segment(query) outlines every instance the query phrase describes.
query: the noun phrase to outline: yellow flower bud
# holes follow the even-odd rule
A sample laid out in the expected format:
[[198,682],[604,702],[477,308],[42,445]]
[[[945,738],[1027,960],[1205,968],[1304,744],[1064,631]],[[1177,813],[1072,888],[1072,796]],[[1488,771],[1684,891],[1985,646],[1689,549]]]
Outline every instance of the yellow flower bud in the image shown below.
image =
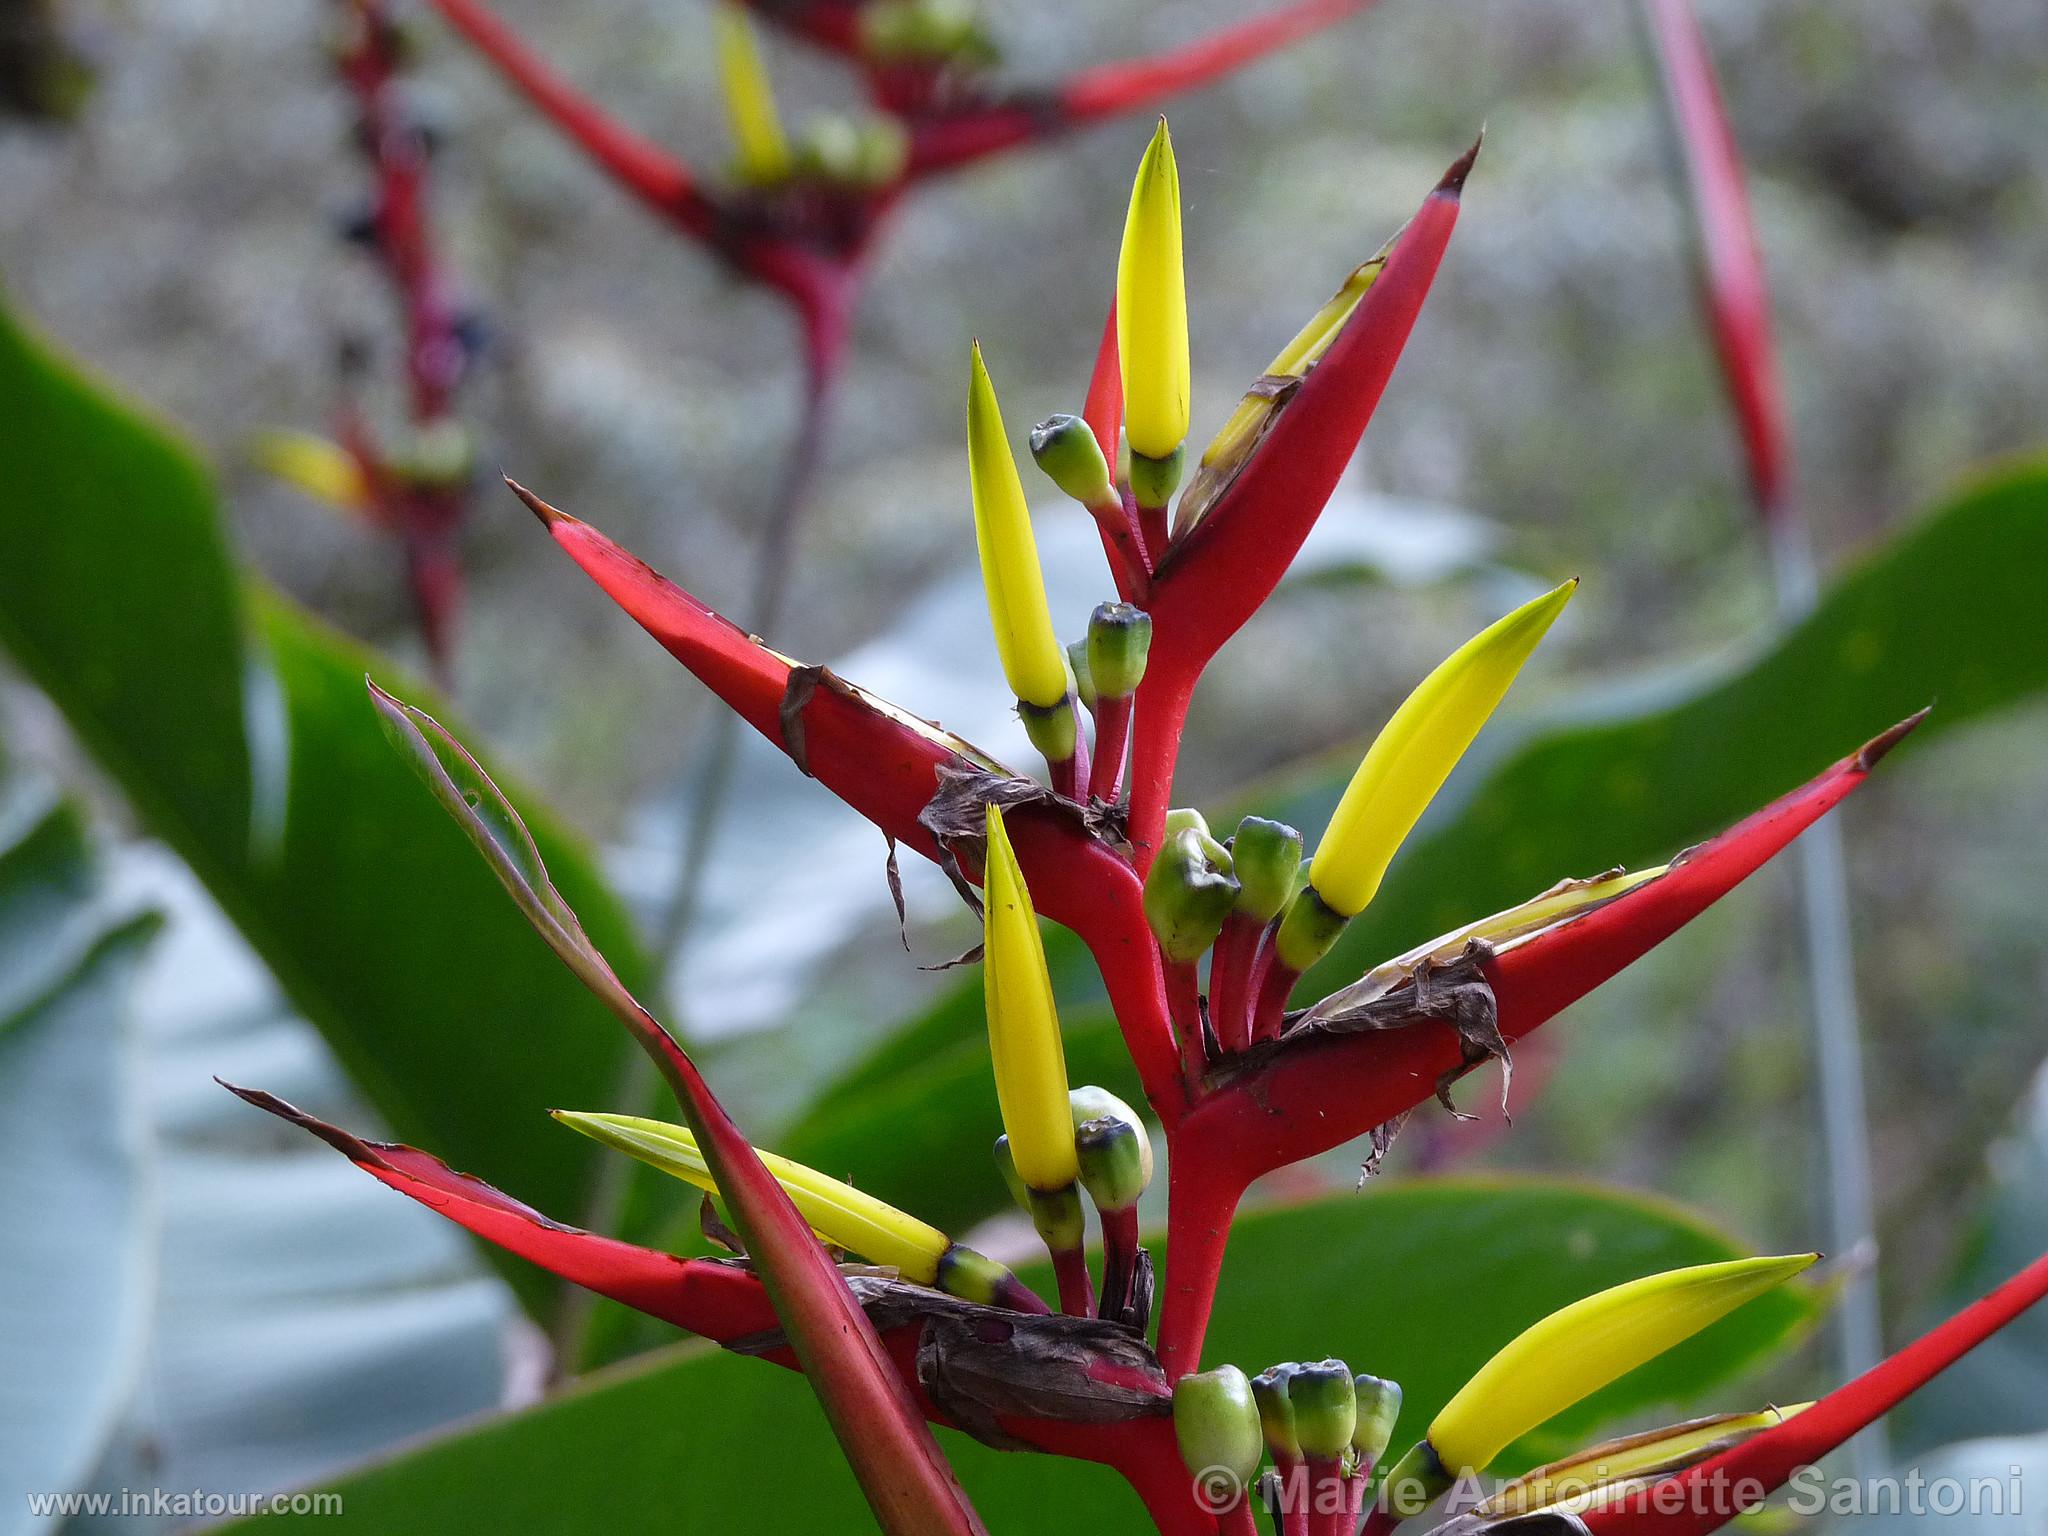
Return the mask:
[[978,551],[998,653],[1009,686],[1020,700],[1043,711],[1066,698],[1068,682],[1064,653],[1051,622],[1035,540],[1021,482],[1004,429],[1000,409],[977,343],[973,348],[967,415],[970,476]]
[[1191,387],[1179,182],[1169,131],[1163,117],[1137,171],[1123,236],[1117,279],[1117,328],[1125,407],[1125,432],[1132,452],[1153,459],[1168,459],[1179,450],[1188,433]]
[[1003,1125],[1019,1178],[1031,1189],[1048,1193],[1076,1183],[1078,1166],[1063,1046],[1039,926],[998,806],[987,807],[987,853],[984,872],[984,985],[991,1052]]
[[714,7],[717,65],[729,127],[734,144],[736,173],[742,181],[756,185],[772,184],[787,178],[791,168],[791,150],[776,110],[768,76],[760,56],[751,23],[738,4],[723,0]]
[[1654,1274],[1586,1297],[1537,1322],[1496,1354],[1439,1412],[1427,1431],[1427,1443],[1446,1470],[1483,1470],[1510,1443],[1597,1390],[1680,1343],[1732,1311],[1809,1267],[1819,1256],[1804,1254],[1713,1263]]
[[260,433],[249,446],[251,459],[259,468],[330,507],[358,515],[366,514],[371,504],[371,491],[361,467],[355,457],[337,444],[313,434],[283,430]]
[[[761,1152],[761,1161],[788,1193],[805,1220],[823,1240],[878,1264],[894,1267],[907,1280],[927,1286],[936,1283],[940,1261],[952,1245],[941,1231],[851,1186],[771,1153]],[[653,1119],[613,1114],[554,1111],[554,1118],[573,1129],[708,1192],[718,1191],[690,1130]]]
[[1578,581],[1574,578],[1507,615],[1458,649],[1411,693],[1377,737],[1343,795],[1312,861],[1309,882],[1332,910],[1348,919],[1370,903],[1394,854],[1507,691],[1521,667],[1571,597]]

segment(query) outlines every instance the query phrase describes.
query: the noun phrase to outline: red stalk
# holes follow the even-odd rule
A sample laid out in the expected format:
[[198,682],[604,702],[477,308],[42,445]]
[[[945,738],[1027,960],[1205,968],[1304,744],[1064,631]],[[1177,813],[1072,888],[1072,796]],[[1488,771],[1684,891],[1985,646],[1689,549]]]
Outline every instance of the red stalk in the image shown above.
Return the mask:
[[1137,1208],[1133,1206],[1124,1209],[1099,1212],[1104,1251],[1100,1314],[1106,1316],[1122,1316],[1130,1304],[1140,1240]]
[[1769,290],[1737,145],[1706,44],[1688,0],[1643,0],[1643,11],[1654,46],[1678,154],[1684,170],[1697,237],[1698,280],[1715,352],[1731,399],[1755,504],[1766,521],[1775,522],[1788,511],[1788,434],[1771,324]]
[[1196,674],[1274,590],[1319,516],[1366,428],[1415,324],[1457,219],[1462,188],[1478,150],[1477,143],[1447,172],[1397,239],[1385,266],[1334,343],[1274,421],[1265,438],[1208,514],[1162,560],[1154,582],[1152,666],[1158,667],[1164,650],[1183,670]]
[[1084,1248],[1077,1246],[1070,1249],[1050,1249],[1057,1285],[1061,1311],[1070,1316],[1091,1317],[1096,1315],[1096,1299]]
[[522,93],[624,188],[698,238],[709,238],[716,226],[716,210],[685,163],[656,144],[617,122],[594,102],[560,77],[519,35],[480,0],[430,0],[446,21],[464,36]]
[[1115,698],[1098,697],[1095,713],[1095,753],[1088,786],[1088,798],[1112,805],[1119,799],[1132,717],[1133,695]]
[[1259,943],[1268,925],[1246,913],[1234,910],[1228,917],[1212,953],[1209,981],[1211,1020],[1221,1051],[1227,1056],[1244,1050],[1251,1042],[1251,1023],[1247,987],[1257,958]]
[[1983,1341],[2048,1296],[2048,1255],[2043,1256],[1992,1292],[1802,1412],[1724,1452],[1610,1506],[1587,1511],[1582,1518],[1591,1536],[1703,1536],[1761,1501],[1766,1494],[1870,1424]]
[[1163,961],[1168,1012],[1179,1044],[1182,1073],[1191,1103],[1199,1097],[1199,1086],[1207,1067],[1207,1053],[1202,1024],[1202,1013],[1196,962]]
[[1173,779],[1190,699],[1201,668],[1169,649],[1162,652],[1156,615],[1155,636],[1147,667],[1136,696],[1131,760],[1127,773],[1130,788],[1129,833],[1133,862],[1141,876],[1149,871],[1163,836],[1163,824],[1170,806]]
[[1089,383],[1082,414],[1095,436],[1106,463],[1113,467],[1118,462],[1123,416],[1123,401],[1118,342],[1116,303],[1112,297]]
[[[1297,1035],[1254,1069],[1205,1093],[1169,1132],[1169,1283],[1166,1287],[1157,1350],[1170,1379],[1195,1366],[1211,1306],[1230,1212],[1254,1178],[1341,1145],[1427,1101],[1441,1077],[1464,1069],[1460,1043],[1450,1028],[1419,1018],[1409,1026],[1345,1035]],[[1807,783],[1675,861],[1669,871],[1600,908],[1506,949],[1485,963],[1503,1038],[1510,1042],[1530,1032],[1689,922],[1864,782],[1875,765],[1918,723],[1919,714],[1887,731]]]
[[1257,988],[1253,995],[1252,1036],[1255,1042],[1271,1041],[1280,1037],[1287,1003],[1301,974],[1282,964],[1269,946],[1261,955]]
[[1298,1457],[1274,1454],[1274,1468],[1278,1475],[1279,1529],[1282,1536],[1310,1536],[1311,1482],[1307,1464]]
[[1355,1528],[1350,1480],[1346,1478],[1341,1460],[1310,1458],[1306,1465],[1306,1536],[1353,1536]]

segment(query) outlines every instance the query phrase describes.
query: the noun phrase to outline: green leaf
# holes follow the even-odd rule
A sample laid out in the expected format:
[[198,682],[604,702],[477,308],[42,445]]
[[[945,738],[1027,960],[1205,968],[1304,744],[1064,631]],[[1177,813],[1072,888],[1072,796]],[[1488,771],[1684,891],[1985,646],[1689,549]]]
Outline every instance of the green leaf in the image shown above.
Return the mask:
[[[1737,819],[1930,700],[1937,705],[1904,751],[2048,688],[2048,626],[2021,619],[2039,608],[2039,573],[2048,567],[2048,463],[2032,460],[1979,483],[1839,581],[1809,620],[1702,679],[1698,672],[1587,696],[1567,713],[1497,721],[1460,768],[1395,863],[1378,896],[1301,988],[1302,1001],[1335,989],[1385,957],[1536,894],[1561,878],[1660,861]],[[942,1226],[960,1227],[1006,1203],[981,1154],[995,1126],[985,1064],[976,1072],[981,1007],[978,976],[855,1064],[781,1140],[778,1149],[816,1166],[855,1168],[866,1187]],[[1063,1025],[1077,1082],[1115,1058],[1119,1046],[1078,944],[1065,934],[1049,936],[1048,959],[1063,988]],[[1341,749],[1231,809],[1279,817],[1308,831],[1314,843],[1363,747]]]
[[[585,1210],[595,1155],[547,1134],[546,1109],[557,1102],[605,1102],[616,1086],[627,1046],[610,1018],[529,930],[472,848],[385,740],[361,683],[369,669],[415,698],[425,694],[380,659],[332,633],[234,569],[206,474],[178,441],[99,391],[3,317],[0,324],[0,476],[10,492],[0,510],[0,643],[62,709],[76,733],[156,833],[190,864],[397,1133],[572,1219]],[[583,851],[509,783],[561,888],[630,983],[646,971],[624,916]],[[524,1265],[505,1270],[536,1310],[556,1292]]]
[[[105,1448],[140,1376],[153,1286],[157,1225],[149,1184],[139,1068],[131,1029],[130,992],[136,963],[158,920],[151,914],[121,918],[106,909],[77,812],[69,805],[0,806],[0,1226],[6,1251],[5,1305],[0,1307],[0,1487],[64,1492],[80,1486]],[[0,1532],[37,1529],[18,1497],[0,1508]]]
[[[1416,1182],[1243,1218],[1233,1243],[1206,1358],[1254,1369],[1277,1360],[1333,1355],[1404,1384],[1404,1425],[1422,1425],[1491,1351],[1528,1323],[1585,1294],[1655,1270],[1728,1258],[1747,1251],[1674,1207],[1633,1196],[1551,1181],[1507,1178]],[[714,1520],[756,1531],[867,1530],[862,1503],[801,1380],[776,1368],[691,1345],[591,1378],[556,1400],[375,1465],[337,1483],[352,1527],[364,1532],[511,1526],[571,1536],[614,1532],[623,1511],[664,1510],[688,1527]],[[1808,1321],[1814,1305],[1803,1291],[1767,1296],[1565,1415],[1523,1447],[1525,1461],[1582,1443],[1604,1419],[1695,1399]],[[949,1431],[941,1440],[991,1530],[1039,1530],[1049,1508],[1075,1529],[1137,1532],[1151,1528],[1122,1482],[1099,1468],[1032,1455],[995,1453]]]

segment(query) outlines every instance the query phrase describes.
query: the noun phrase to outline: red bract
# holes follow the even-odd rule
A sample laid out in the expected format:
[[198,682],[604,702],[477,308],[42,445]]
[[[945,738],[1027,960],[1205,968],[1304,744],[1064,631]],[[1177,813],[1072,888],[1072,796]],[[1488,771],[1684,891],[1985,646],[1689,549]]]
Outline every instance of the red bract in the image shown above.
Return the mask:
[[1710,57],[1689,0],[1644,0],[1698,232],[1699,279],[1714,347],[1729,390],[1756,504],[1763,517],[1774,520],[1787,513],[1788,448],[1783,398],[1771,328],[1769,291],[1737,146]]

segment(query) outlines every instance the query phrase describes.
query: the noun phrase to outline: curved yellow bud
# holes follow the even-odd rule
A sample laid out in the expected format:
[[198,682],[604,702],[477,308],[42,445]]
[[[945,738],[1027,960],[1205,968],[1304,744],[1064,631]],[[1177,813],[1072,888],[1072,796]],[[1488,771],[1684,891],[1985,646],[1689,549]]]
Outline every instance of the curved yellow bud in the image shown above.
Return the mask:
[[1576,577],[1508,614],[1454,652],[1409,695],[1372,744],[1335,810],[1310,866],[1310,882],[1328,907],[1344,917],[1356,916],[1371,901],[1394,854],[1507,691],[1518,672],[1570,598],[1578,582]]
[[[935,1284],[940,1257],[950,1248],[949,1238],[935,1228],[855,1188],[771,1153],[761,1152],[761,1161],[788,1193],[805,1220],[823,1240],[878,1264],[894,1267],[906,1280],[925,1285]],[[661,1121],[624,1115],[556,1110],[553,1118],[581,1133],[705,1191],[718,1192],[690,1130]]]
[[1537,1322],[1496,1354],[1437,1414],[1425,1437],[1443,1467],[1451,1472],[1483,1469],[1511,1442],[1617,1378],[1661,1354],[1814,1263],[1818,1254],[1738,1260],[1690,1267],[1644,1277],[1586,1297]]
[[792,162],[789,144],[776,110],[772,90],[749,19],[739,5],[724,0],[714,7],[717,64],[729,129],[734,143],[736,168],[740,179],[751,184],[772,184],[788,177]]
[[357,458],[338,445],[317,435],[297,431],[279,430],[260,433],[250,445],[251,460],[259,468],[326,505],[360,516],[371,508],[371,490]]
[[991,1052],[1003,1125],[1018,1175],[1029,1188],[1047,1193],[1073,1186],[1079,1172],[1062,1039],[1037,920],[998,806],[987,806],[987,852],[984,871],[984,985]]
[[1653,1429],[1601,1443],[1535,1470],[1504,1485],[1472,1511],[1489,1519],[1558,1507],[1586,1508],[1602,1502],[1602,1495],[1645,1478],[1664,1476],[1697,1463],[1792,1417],[1813,1405],[1807,1402],[1748,1413],[1722,1414]]
[[1163,460],[1180,448],[1187,435],[1190,416],[1191,382],[1178,174],[1166,121],[1162,118],[1135,177],[1119,259],[1117,286],[1117,332],[1125,405],[1125,430],[1132,452]]
[[978,553],[999,657],[1010,688],[1025,703],[1047,710],[1066,698],[1069,683],[1065,655],[1053,629],[1028,508],[995,395],[977,342],[972,350],[967,416],[970,477]]

